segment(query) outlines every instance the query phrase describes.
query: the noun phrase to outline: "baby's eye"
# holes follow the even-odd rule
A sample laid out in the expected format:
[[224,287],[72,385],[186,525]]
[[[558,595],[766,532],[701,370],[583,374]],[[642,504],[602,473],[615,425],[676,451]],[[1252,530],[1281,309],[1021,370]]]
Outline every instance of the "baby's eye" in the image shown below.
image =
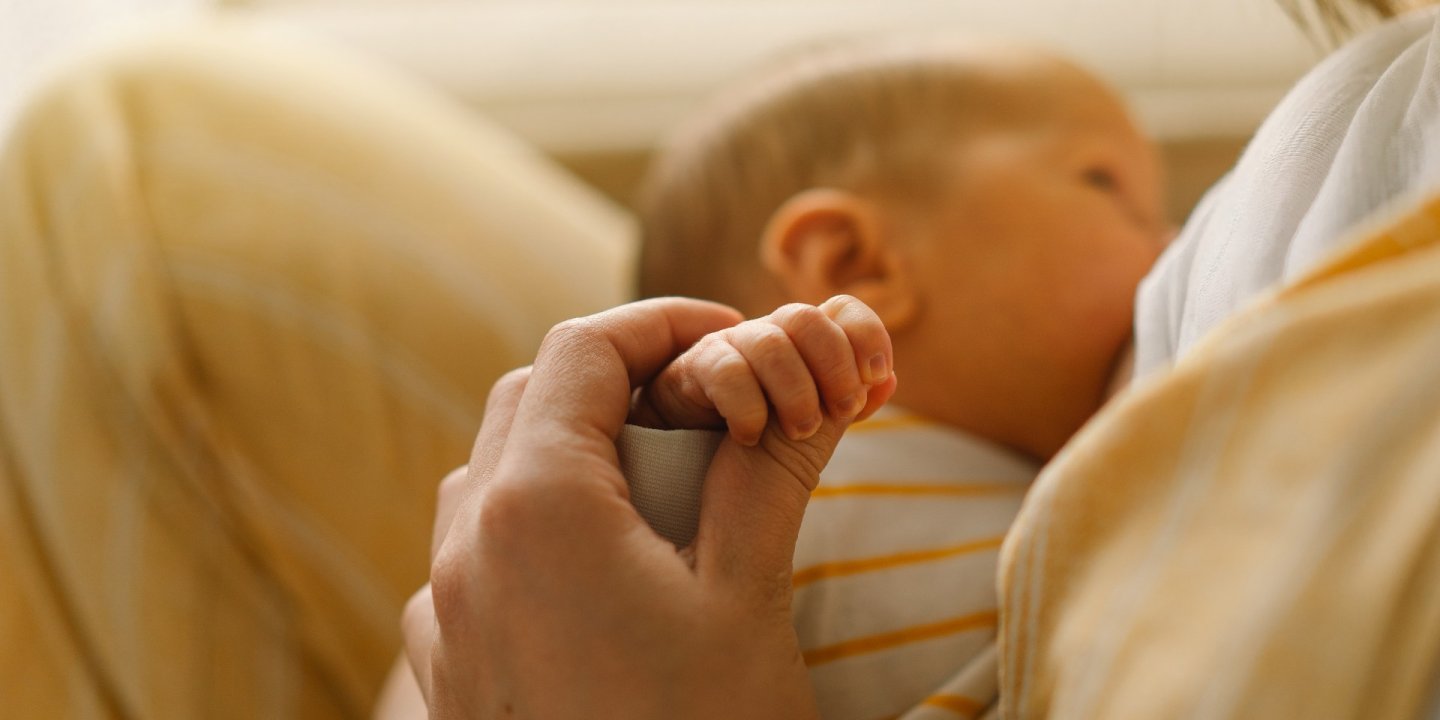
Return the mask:
[[1083,174],[1083,180],[1088,184],[1099,189],[1109,192],[1115,192],[1118,188],[1118,182],[1114,174],[1110,171],[1104,168],[1096,168],[1086,169]]

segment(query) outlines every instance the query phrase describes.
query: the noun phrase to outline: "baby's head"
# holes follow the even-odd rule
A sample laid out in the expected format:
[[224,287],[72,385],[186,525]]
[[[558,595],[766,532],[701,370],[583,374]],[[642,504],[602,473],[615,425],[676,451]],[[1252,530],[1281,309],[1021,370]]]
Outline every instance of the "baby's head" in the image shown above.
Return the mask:
[[910,43],[837,48],[796,58],[724,94],[672,139],[653,168],[642,197],[641,296],[686,295],[724,301],[753,316],[790,300],[815,303],[840,292],[855,295],[875,309],[892,335],[901,383],[897,403],[1035,456],[1048,457],[1101,405],[1114,364],[1129,340],[1134,289],[1157,255],[1163,233],[1157,156],[1110,89],[1066,61],[1030,50],[989,44]]

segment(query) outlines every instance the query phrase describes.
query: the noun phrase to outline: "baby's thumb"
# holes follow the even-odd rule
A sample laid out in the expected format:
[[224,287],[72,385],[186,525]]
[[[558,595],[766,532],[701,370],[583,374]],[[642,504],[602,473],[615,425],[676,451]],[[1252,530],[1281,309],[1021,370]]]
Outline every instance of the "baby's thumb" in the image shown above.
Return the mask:
[[808,500],[846,427],[843,422],[828,417],[820,429],[806,441],[791,441],[773,420],[757,445],[747,448],[727,436],[716,452],[704,483],[699,526],[694,547],[697,570],[708,579],[729,586],[736,591],[762,593],[761,601],[788,599],[795,543]]

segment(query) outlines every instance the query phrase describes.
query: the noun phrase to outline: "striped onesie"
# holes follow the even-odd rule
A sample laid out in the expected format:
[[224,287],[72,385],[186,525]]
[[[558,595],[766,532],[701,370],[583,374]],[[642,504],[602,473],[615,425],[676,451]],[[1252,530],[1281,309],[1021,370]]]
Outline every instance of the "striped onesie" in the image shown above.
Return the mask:
[[885,718],[953,720],[980,716],[995,704],[997,689],[995,646],[997,617],[996,564],[1000,544],[1038,467],[1023,457],[957,430],[888,408],[850,429],[837,448],[808,507],[797,544],[794,566],[796,628],[822,713],[827,720],[875,720]]

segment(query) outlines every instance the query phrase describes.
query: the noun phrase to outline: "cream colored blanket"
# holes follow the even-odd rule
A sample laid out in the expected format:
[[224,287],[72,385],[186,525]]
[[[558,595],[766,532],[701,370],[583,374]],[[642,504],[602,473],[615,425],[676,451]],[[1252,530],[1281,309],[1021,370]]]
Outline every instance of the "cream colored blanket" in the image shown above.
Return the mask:
[[437,480],[467,458],[490,384],[505,370],[529,361],[548,325],[622,301],[631,239],[628,218],[509,136],[420,88],[340,53],[255,30],[194,28],[79,62],[35,101],[0,156],[0,716],[7,718],[355,718],[366,714],[397,649],[401,603],[425,578]]

